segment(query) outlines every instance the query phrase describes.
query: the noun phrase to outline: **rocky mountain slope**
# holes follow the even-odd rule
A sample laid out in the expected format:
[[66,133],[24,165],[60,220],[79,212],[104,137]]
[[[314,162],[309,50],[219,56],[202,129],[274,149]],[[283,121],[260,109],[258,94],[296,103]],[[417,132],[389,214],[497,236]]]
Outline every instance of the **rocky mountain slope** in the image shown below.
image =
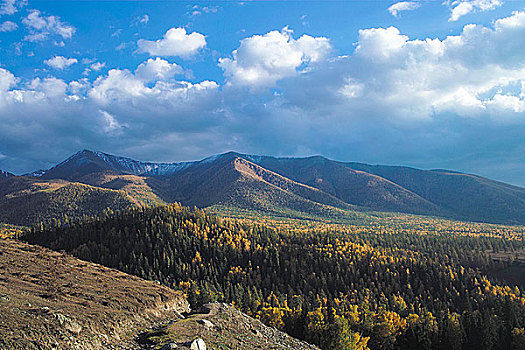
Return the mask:
[[[239,154],[234,152],[217,155],[199,161],[175,163],[159,163],[143,162],[99,152],[82,150],[51,169],[21,177],[11,177],[0,182],[0,195],[14,178],[24,178],[42,182],[60,180],[90,185],[95,188],[114,190],[131,200],[136,205],[147,205],[178,201],[185,205],[204,208],[218,205],[288,215],[299,212],[323,216],[335,212],[347,212],[349,216],[355,215],[356,211],[382,211],[401,212],[497,223],[525,224],[525,189],[473,175],[443,170],[423,170],[406,167],[373,165],[333,161],[320,156],[301,158],[280,158]],[[8,212],[12,204],[7,204],[2,210]],[[10,213],[0,220],[10,219]],[[10,223],[21,224],[15,220],[11,219]],[[0,203],[6,201],[5,194]],[[102,192],[106,196],[110,192]]]

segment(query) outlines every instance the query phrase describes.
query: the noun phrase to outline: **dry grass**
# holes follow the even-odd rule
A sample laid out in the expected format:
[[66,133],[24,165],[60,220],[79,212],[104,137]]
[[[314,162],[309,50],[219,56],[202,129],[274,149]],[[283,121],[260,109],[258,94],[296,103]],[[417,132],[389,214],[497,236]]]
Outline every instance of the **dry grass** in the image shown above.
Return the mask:
[[103,349],[115,346],[123,348],[133,347],[132,340],[139,331],[148,327],[154,322],[167,318],[176,318],[179,312],[187,311],[188,305],[181,293],[118,271],[76,259],[70,256],[13,240],[0,240],[0,333],[0,349]]

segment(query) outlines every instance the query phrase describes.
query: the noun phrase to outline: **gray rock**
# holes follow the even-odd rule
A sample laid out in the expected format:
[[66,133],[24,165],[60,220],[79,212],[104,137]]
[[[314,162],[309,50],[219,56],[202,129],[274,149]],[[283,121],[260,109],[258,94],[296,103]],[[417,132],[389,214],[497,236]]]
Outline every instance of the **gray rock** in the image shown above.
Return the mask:
[[197,338],[191,343],[190,350],[206,350],[206,345],[203,339],[201,338]]
[[167,350],[176,349],[178,348],[177,344],[173,343],[167,343],[169,344],[165,344],[161,349],[162,350]]
[[78,323],[77,322],[72,320],[68,317],[57,313],[58,314],[54,314],[54,315],[62,326],[67,330],[73,333],[78,335],[81,331],[82,330],[82,326]]
[[204,319],[202,319],[198,321],[199,323],[203,325],[207,328],[213,328],[215,326],[211,321]]

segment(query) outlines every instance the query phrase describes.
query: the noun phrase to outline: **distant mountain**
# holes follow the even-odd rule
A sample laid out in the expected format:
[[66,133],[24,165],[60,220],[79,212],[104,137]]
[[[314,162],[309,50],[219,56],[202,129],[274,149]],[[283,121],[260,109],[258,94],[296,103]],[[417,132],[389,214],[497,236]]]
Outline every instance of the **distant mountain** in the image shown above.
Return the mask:
[[167,163],[154,163],[137,161],[129,158],[111,155],[101,152],[96,152],[87,150],[83,150],[73,155],[49,170],[41,172],[37,175],[45,179],[53,179],[60,178],[69,180],[77,178],[81,176],[98,172],[104,172],[116,174],[127,174],[147,176],[169,175],[177,172],[185,168],[195,162]]
[[474,175],[444,170],[424,170],[399,166],[386,166],[334,161],[320,156],[300,158],[281,158],[243,154],[230,152],[191,162],[157,163],[138,161],[101,152],[82,150],[50,169],[22,177],[48,181],[60,179],[101,189],[114,190],[140,205],[177,201],[183,204],[204,208],[218,205],[274,213],[305,213],[324,216],[336,212],[340,215],[354,215],[358,212],[372,211],[391,211],[497,223],[525,224],[525,189]]
[[381,210],[387,210],[425,214],[445,214],[441,208],[425,198],[387,179],[364,171],[353,169],[341,163],[318,156],[303,158],[280,158],[260,156],[243,156],[266,168],[300,183],[303,183],[318,189],[335,197],[346,203]]
[[313,187],[296,182],[240,157],[234,153],[228,153],[193,164],[185,169],[173,174],[165,179],[166,189],[162,197],[167,201],[172,202],[177,201],[189,206],[207,207],[217,204],[223,204],[238,207],[273,212],[280,212],[289,210],[319,214],[323,214],[331,208],[352,209],[352,206],[327,193]]
[[435,170],[427,171],[408,167],[371,165],[356,163],[345,163],[349,167],[370,173],[392,181],[439,206],[451,216],[461,219],[490,222],[525,223],[525,189],[474,175],[444,170]]

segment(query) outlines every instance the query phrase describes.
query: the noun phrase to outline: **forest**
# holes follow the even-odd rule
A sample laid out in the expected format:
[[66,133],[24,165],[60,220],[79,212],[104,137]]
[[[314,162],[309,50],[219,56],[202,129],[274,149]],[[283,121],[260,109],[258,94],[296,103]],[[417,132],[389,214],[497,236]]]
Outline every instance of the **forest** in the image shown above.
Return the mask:
[[[196,209],[170,205],[116,211],[106,210],[102,215],[76,220],[65,219],[33,227],[21,238],[27,242],[69,252],[82,259],[95,262],[152,280],[185,292],[193,308],[213,300],[229,302],[242,311],[293,336],[318,345],[322,349],[385,349],[525,349],[525,294],[522,286],[505,284],[492,273],[519,264],[516,258],[524,246],[523,235],[505,227],[489,226],[473,226],[445,221],[440,225],[415,219],[404,224],[388,218],[375,225],[305,225],[291,221],[285,225],[264,225],[264,221],[223,219]],[[501,253],[507,259],[493,259],[491,254]],[[426,229],[432,226],[443,228],[438,232]]]

